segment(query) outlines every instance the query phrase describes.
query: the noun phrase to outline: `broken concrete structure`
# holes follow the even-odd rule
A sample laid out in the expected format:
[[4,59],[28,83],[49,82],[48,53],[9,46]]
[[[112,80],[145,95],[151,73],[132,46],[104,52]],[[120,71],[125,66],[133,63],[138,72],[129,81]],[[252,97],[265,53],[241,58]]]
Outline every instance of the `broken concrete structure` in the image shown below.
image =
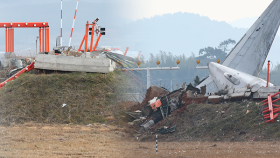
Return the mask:
[[49,55],[47,54],[37,54],[35,60],[35,68],[38,69],[54,70],[61,71],[70,71],[89,72],[93,72],[108,73],[113,71],[117,66],[115,62],[110,59],[100,58],[86,58],[70,56]]

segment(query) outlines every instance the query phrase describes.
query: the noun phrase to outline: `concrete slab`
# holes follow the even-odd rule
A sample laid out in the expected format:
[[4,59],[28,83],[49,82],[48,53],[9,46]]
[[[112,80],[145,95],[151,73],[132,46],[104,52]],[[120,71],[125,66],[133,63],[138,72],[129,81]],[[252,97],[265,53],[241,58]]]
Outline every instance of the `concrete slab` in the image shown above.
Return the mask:
[[63,71],[68,71],[89,72],[93,72],[108,73],[113,71],[116,67],[116,63],[113,61],[109,59],[91,58],[87,58],[68,56],[60,56],[44,54],[37,54],[35,58],[35,68],[38,69],[54,70]]

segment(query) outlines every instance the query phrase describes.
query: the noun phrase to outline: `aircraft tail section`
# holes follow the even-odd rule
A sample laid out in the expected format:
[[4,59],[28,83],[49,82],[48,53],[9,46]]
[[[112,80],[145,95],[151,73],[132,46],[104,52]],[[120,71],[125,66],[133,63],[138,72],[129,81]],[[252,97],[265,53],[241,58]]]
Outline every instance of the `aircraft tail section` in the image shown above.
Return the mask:
[[[280,23],[280,0],[273,0],[271,4],[267,8],[246,33],[241,39],[227,56],[222,63],[222,65],[226,66],[245,73],[258,77],[262,69],[264,63],[266,59],[279,27]],[[206,85],[206,92],[209,93],[218,91],[217,85],[214,81],[210,75],[209,77],[198,85],[197,88],[199,88]]]
[[257,20],[236,45],[232,51],[228,55],[222,63],[222,65],[256,76],[259,76],[260,73],[276,34],[279,27],[280,21],[280,0],[274,0]]

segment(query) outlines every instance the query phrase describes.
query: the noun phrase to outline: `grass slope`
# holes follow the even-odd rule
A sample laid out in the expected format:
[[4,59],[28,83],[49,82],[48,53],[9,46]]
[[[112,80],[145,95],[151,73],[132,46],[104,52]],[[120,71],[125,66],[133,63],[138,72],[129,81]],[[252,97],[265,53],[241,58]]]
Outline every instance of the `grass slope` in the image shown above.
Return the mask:
[[[24,74],[17,79],[9,83],[0,90],[0,123],[3,124],[18,123],[30,121],[49,123],[75,123],[84,124],[98,122],[105,122],[106,118],[110,118],[118,116],[118,113],[122,110],[119,104],[122,100],[123,88],[125,85],[127,78],[120,72],[113,72],[106,75],[97,73],[84,73],[72,72],[74,73],[60,74],[37,75],[31,74]],[[63,103],[67,106],[62,107]]]

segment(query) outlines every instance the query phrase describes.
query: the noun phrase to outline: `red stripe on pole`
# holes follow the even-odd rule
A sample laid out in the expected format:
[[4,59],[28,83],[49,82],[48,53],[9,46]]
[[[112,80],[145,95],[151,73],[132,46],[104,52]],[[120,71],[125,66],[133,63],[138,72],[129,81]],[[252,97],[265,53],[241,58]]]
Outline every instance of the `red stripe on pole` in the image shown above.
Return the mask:
[[76,17],[77,10],[75,10],[74,20]]
[[73,29],[72,27],[70,38],[71,36],[72,38]]

